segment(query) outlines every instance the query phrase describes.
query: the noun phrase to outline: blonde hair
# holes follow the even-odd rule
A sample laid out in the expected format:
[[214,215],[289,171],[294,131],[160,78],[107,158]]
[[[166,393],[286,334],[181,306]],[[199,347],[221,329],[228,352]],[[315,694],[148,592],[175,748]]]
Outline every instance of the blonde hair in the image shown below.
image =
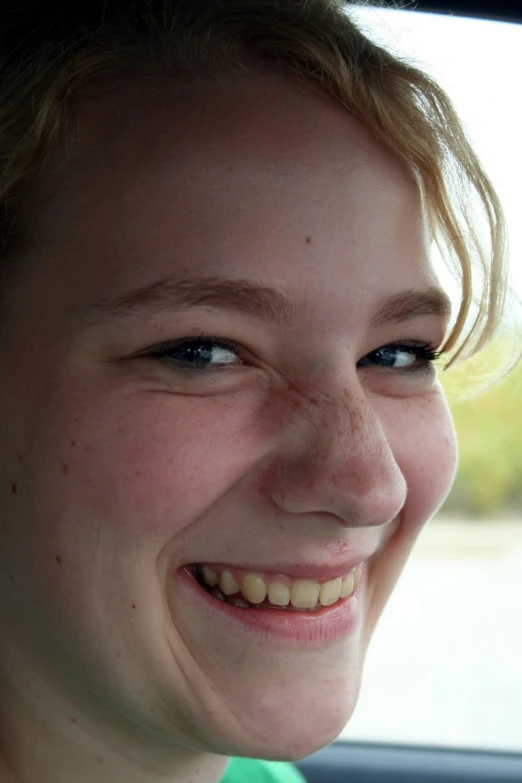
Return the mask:
[[456,360],[471,356],[492,340],[502,321],[508,294],[505,222],[499,199],[470,144],[448,96],[428,75],[382,48],[363,34],[350,15],[350,4],[335,0],[102,0],[54,6],[53,1],[3,0],[0,16],[0,204],[0,275],[10,278],[31,242],[31,188],[59,149],[70,120],[75,98],[93,82],[134,73],[163,74],[179,80],[218,79],[228,74],[248,72],[256,62],[298,78],[310,87],[329,95],[366,124],[381,141],[404,159],[415,173],[425,199],[433,237],[462,291],[460,307],[441,350],[453,354],[446,368]]

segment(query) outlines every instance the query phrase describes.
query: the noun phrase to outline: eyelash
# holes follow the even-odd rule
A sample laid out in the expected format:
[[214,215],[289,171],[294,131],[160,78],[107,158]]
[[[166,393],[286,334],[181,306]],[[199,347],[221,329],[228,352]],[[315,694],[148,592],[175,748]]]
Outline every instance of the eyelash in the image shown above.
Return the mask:
[[[175,365],[175,369],[181,372],[196,372],[203,373],[224,371],[228,364],[233,367],[238,366],[233,363],[226,363],[214,366],[210,365],[204,365],[173,359],[171,353],[187,348],[196,348],[202,345],[212,348],[220,348],[235,354],[238,358],[247,357],[247,352],[237,343],[216,337],[185,338],[177,341],[165,343],[145,355],[149,358],[161,360],[167,363]],[[387,350],[392,350],[413,355],[418,361],[412,365],[402,368],[382,367],[392,372],[407,373],[416,373],[429,372],[433,363],[441,357],[442,352],[435,350],[430,344],[410,342],[396,342],[387,344],[365,355],[363,359],[374,356]]]

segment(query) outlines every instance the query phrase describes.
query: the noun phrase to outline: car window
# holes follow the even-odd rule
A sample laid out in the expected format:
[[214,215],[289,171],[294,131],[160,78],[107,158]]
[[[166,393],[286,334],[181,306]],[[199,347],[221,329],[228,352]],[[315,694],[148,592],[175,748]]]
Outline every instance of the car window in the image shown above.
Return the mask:
[[[455,486],[436,518],[426,527],[376,630],[368,655],[359,703],[340,739],[437,745],[522,751],[522,517],[522,425],[522,370],[518,370],[507,382],[474,399],[460,402],[454,395],[457,381],[443,377],[455,418],[460,447],[460,466]],[[520,103],[518,95],[522,25],[405,11],[364,8],[357,15],[369,35],[409,58],[432,74],[449,93],[485,166],[500,195],[508,221],[513,286],[522,296],[522,227],[519,190],[522,179],[522,156],[520,152]],[[473,365],[478,372],[494,366],[500,352],[522,333],[521,311],[512,309],[511,331]],[[440,271],[446,286],[452,287],[446,272]]]

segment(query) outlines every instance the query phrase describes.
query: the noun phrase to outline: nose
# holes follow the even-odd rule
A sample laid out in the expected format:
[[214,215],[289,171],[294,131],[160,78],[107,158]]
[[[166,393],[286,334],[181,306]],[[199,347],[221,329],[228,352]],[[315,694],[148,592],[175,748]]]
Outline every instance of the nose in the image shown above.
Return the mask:
[[292,514],[327,513],[336,516],[340,524],[347,527],[366,527],[383,525],[391,521],[399,514],[405,503],[407,492],[406,480],[398,464],[378,415],[359,385],[355,382],[350,390],[345,387],[338,395],[332,392],[300,399],[298,406],[293,400],[286,410],[285,423],[281,429],[277,452],[265,476],[265,491],[281,509]]

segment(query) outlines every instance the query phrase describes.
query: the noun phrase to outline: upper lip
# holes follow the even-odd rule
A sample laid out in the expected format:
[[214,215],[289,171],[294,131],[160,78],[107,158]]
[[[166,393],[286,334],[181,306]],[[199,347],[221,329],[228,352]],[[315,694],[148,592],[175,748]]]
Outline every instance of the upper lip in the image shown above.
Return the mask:
[[284,575],[296,579],[306,579],[323,582],[346,576],[349,572],[369,558],[372,554],[364,553],[353,553],[342,561],[334,564],[311,562],[272,562],[268,565],[237,563],[222,563],[206,561],[201,561],[201,565],[208,565],[224,569],[228,567],[239,568],[248,572]]

